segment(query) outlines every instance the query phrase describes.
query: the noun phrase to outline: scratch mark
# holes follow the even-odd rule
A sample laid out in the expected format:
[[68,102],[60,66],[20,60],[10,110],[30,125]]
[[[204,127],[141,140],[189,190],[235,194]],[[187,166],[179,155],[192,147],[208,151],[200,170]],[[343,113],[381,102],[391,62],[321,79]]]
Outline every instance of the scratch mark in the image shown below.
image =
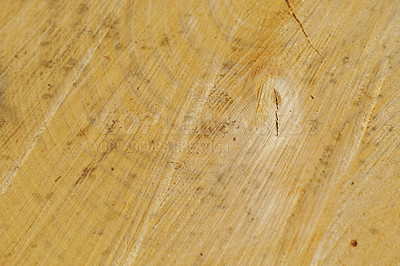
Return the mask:
[[306,38],[307,41],[312,48],[318,55],[322,57],[322,56],[319,51],[312,43],[301,22],[297,17],[295,13],[293,8],[290,3],[289,0],[285,0],[289,10],[291,14],[296,21],[300,27],[303,33]]
[[89,167],[84,168],[81,175],[75,183],[74,186],[75,186],[82,182],[84,179],[92,174],[96,168],[95,167],[91,167],[87,166]]
[[278,97],[278,93],[276,89],[274,89],[274,94],[276,106],[276,109],[279,110],[279,104]]
[[278,93],[276,89],[274,87],[274,94],[276,107],[275,116],[276,132],[276,136],[279,136],[279,121],[278,114],[279,106],[278,97]]
[[57,179],[56,178],[54,182],[57,182],[61,177],[60,175]]

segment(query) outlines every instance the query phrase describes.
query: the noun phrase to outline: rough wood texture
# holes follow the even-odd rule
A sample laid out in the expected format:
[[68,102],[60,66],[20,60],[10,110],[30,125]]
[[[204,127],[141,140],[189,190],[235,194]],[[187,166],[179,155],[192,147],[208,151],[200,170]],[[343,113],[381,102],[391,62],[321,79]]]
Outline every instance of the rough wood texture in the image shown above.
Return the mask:
[[400,130],[400,2],[396,0],[319,1],[315,0],[169,0],[95,0],[91,1],[29,0],[0,0],[0,264],[30,265],[83,264],[288,264],[358,264],[393,265],[400,262]]

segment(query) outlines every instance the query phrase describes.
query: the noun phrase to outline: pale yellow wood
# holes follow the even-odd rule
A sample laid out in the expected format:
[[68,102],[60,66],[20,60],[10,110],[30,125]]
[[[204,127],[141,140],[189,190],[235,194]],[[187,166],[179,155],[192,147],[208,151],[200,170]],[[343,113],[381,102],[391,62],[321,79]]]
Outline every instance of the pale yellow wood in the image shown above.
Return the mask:
[[400,67],[400,0],[319,0],[176,0],[166,1],[144,0],[87,1],[29,0],[0,0],[0,265],[192,264],[337,265],[396,265],[400,263]]

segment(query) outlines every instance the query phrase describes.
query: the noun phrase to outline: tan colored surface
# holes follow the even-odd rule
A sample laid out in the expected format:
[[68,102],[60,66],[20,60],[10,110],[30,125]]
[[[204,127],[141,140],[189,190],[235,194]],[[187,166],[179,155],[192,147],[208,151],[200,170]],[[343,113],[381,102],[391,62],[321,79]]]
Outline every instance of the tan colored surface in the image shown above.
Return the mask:
[[0,0],[0,264],[30,265],[83,264],[184,264],[358,264],[392,265],[400,262],[400,132],[400,2],[395,0],[322,1],[276,0],[203,0],[118,0],[112,1]]

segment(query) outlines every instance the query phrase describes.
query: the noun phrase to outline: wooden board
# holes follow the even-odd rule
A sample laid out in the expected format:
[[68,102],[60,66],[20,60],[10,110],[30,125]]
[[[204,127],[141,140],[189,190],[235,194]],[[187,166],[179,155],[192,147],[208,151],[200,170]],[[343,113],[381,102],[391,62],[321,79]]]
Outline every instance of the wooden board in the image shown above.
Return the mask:
[[281,0],[178,0],[164,1],[146,0],[84,1],[38,0],[22,1],[0,0],[0,261],[1,265],[162,264],[291,264],[394,265],[400,263],[400,90],[400,2],[396,0],[319,1]]

